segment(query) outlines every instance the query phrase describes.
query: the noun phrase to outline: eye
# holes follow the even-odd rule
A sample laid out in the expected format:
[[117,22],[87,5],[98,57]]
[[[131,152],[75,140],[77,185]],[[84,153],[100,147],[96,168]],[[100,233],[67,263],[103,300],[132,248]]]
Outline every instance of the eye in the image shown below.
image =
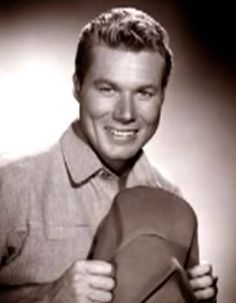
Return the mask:
[[111,96],[115,93],[115,89],[110,85],[106,84],[99,84],[101,85],[97,85],[97,90],[101,93],[106,96]]
[[147,100],[153,97],[155,93],[156,92],[152,89],[142,89],[138,91],[137,92],[136,94],[139,99],[143,100]]

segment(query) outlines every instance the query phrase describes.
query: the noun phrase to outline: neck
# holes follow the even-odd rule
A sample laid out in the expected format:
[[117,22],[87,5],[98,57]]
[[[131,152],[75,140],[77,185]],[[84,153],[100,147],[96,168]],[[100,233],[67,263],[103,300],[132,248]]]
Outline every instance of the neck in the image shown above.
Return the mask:
[[94,151],[101,162],[106,168],[119,177],[120,177],[126,174],[133,166],[142,153],[142,151],[138,152],[135,156],[130,159],[126,160],[120,160],[108,159],[104,157],[101,156],[93,147],[90,143],[87,137],[82,128],[79,124],[79,120],[78,122],[75,126],[76,130],[77,133],[84,142],[91,147],[93,151]]
[[126,161],[118,160],[116,161],[112,160],[111,163],[109,163],[110,161],[105,160],[102,158],[97,154],[100,160],[106,168],[107,168],[113,173],[119,177],[123,177],[122,176],[127,174],[132,168],[138,157],[138,156],[133,157],[133,158]]

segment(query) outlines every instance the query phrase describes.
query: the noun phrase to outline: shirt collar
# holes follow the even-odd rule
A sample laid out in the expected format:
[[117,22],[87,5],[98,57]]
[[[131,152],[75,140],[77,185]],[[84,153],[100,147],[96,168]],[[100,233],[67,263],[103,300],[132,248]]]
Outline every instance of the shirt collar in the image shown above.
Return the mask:
[[79,184],[85,181],[90,177],[95,174],[103,168],[103,166],[96,154],[92,149],[85,141],[82,136],[79,127],[79,121],[75,121],[65,132],[60,140],[61,147],[64,160],[70,177],[75,184]]
[[[72,181],[76,184],[80,184],[84,182],[99,172],[110,176],[119,179],[117,176],[104,166],[96,154],[93,150],[84,139],[79,126],[79,121],[74,121],[70,127],[66,130],[62,137],[60,141],[62,150],[63,157],[70,177]],[[153,168],[149,162],[145,153],[141,151],[138,157],[133,166],[129,169],[125,175],[120,178],[120,182],[126,187],[131,187],[139,185],[143,185],[156,186],[156,180]]]

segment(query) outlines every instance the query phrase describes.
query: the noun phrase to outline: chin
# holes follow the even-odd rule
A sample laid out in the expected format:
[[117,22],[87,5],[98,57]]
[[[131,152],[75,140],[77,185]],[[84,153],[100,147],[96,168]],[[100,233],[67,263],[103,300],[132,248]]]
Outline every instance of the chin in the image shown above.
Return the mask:
[[105,157],[108,159],[120,161],[127,161],[133,158],[138,152],[137,150],[133,151],[127,151],[129,150],[124,151],[124,150],[122,151],[114,151],[111,153],[112,152],[106,153],[104,153]]
[[141,149],[143,145],[144,144],[140,144],[140,142],[132,142],[128,144],[121,142],[123,143],[115,144],[107,144],[101,149],[107,157],[108,158],[120,160],[128,160],[134,157]]

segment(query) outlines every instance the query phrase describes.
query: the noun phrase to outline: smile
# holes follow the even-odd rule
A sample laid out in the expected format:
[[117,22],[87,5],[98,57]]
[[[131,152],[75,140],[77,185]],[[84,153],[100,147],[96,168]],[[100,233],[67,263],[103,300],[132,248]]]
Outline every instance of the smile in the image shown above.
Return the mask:
[[133,137],[137,134],[137,130],[128,130],[130,129],[124,130],[112,128],[107,128],[107,129],[113,136],[114,137],[118,139],[129,139]]

